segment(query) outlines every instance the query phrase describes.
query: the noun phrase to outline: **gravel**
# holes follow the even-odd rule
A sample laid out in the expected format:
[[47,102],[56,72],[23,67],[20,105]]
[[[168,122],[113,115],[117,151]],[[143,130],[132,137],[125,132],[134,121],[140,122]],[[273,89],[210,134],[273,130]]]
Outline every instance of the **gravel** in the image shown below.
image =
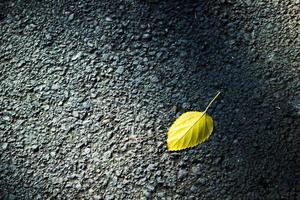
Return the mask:
[[[290,0],[276,1],[223,0],[211,1],[177,1],[138,0],[94,1],[90,0],[68,1],[22,1],[6,0],[0,2],[0,199],[300,199],[297,171],[299,167],[300,97],[300,64],[299,1]],[[171,153],[166,150],[166,131],[177,116],[188,110],[203,110],[219,89],[223,93],[209,111],[215,122],[214,133],[207,142],[193,149]]]

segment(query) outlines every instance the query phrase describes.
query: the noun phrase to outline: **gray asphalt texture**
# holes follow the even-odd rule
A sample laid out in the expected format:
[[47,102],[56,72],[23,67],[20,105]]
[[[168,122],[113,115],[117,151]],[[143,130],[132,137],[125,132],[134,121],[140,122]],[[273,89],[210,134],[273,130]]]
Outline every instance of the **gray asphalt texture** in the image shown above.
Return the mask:
[[[0,199],[179,199],[300,199],[299,141],[300,121],[300,0],[295,0],[201,0],[197,1],[87,0],[72,1],[68,0],[26,0],[22,1],[2,0],[0,4]],[[208,111],[215,121],[214,132],[207,142],[193,149],[177,152],[168,152],[166,148],[166,134],[169,126],[183,112],[193,110],[202,111],[217,91],[222,91],[221,95]]]

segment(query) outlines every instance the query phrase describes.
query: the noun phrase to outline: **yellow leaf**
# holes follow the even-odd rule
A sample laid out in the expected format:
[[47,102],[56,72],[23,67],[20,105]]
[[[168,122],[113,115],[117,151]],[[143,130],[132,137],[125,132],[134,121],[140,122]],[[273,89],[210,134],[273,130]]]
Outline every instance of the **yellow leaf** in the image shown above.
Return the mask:
[[208,109],[212,103],[217,97],[221,93],[219,92],[208,105],[204,112],[198,112],[194,111],[185,113],[178,117],[169,129],[168,133],[167,146],[169,151],[173,151],[182,150],[188,148],[194,147],[197,145],[206,141],[213,131],[213,119],[206,113]]

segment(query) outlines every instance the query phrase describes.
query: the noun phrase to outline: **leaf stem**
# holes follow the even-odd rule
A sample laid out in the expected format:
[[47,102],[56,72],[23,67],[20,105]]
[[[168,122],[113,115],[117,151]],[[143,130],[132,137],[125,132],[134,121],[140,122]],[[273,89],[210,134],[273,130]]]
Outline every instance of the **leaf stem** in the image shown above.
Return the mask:
[[210,102],[206,108],[204,112],[205,114],[211,105],[220,94],[221,93],[219,90],[218,92],[215,96]]

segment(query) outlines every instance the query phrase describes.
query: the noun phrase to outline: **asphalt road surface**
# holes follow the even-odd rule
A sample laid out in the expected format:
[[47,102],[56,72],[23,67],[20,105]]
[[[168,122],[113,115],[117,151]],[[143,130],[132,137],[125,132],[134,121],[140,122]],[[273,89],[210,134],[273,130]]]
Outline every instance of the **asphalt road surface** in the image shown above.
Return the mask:
[[[200,0],[196,1],[162,0],[39,0],[1,0],[0,5],[0,199],[106,199],[196,199],[228,199],[300,199],[299,145],[300,123],[300,0]],[[217,91],[222,91],[221,95],[208,111],[215,121],[213,134],[207,142],[193,149],[177,152],[168,152],[166,148],[166,134],[169,126],[182,112],[194,110],[202,111]]]

